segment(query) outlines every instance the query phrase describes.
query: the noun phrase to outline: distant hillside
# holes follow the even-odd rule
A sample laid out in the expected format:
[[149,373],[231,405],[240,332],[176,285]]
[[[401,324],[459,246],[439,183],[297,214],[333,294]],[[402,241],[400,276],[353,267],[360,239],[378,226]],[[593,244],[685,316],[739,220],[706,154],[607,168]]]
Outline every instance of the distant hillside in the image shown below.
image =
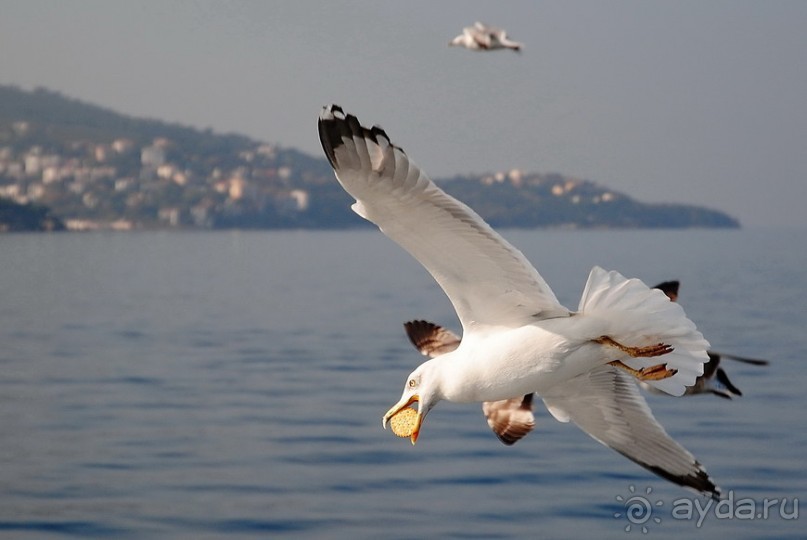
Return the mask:
[[626,195],[606,188],[590,181],[577,179],[557,174],[511,172],[474,177],[458,177],[441,182],[441,187],[478,211],[492,225],[500,227],[633,228],[735,228],[740,226],[737,220],[720,211],[682,204],[650,204],[640,202]]
[[45,139],[64,144],[85,140],[100,143],[121,138],[129,138],[139,146],[149,145],[154,138],[168,138],[183,147],[204,148],[212,143],[219,149],[236,149],[246,146],[251,142],[247,137],[236,135],[212,135],[212,133],[156,120],[135,118],[64,96],[58,93],[40,88],[30,92],[23,91],[15,87],[0,85],[0,126],[25,121],[46,129]]
[[[339,187],[325,159],[233,134],[222,134],[154,120],[134,118],[41,89],[30,91],[0,84],[0,197],[22,204],[34,203],[46,206],[72,229],[111,228],[341,228],[367,225],[348,209],[352,199]],[[560,175],[513,171],[437,180],[450,193],[469,204],[494,226],[517,227],[739,227],[738,221],[722,212],[688,205],[646,204],[597,184]]]

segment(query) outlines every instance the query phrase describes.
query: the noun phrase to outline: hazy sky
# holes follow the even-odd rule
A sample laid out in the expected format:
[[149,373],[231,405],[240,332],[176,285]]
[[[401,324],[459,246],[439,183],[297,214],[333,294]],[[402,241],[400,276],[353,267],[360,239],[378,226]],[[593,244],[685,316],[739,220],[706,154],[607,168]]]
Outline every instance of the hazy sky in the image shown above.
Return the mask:
[[[315,123],[322,104],[337,102],[368,124],[380,124],[432,177],[519,169],[537,172],[559,172],[592,180],[647,202],[690,202],[730,212],[746,226],[807,226],[807,1],[527,1],[519,2],[319,0],[214,2],[210,1],[0,0],[0,83],[30,88],[41,86],[125,113],[172,121],[222,132],[233,131],[321,156]],[[507,28],[512,38],[526,43],[522,55],[506,51],[478,53],[446,46],[449,40],[477,19]]]

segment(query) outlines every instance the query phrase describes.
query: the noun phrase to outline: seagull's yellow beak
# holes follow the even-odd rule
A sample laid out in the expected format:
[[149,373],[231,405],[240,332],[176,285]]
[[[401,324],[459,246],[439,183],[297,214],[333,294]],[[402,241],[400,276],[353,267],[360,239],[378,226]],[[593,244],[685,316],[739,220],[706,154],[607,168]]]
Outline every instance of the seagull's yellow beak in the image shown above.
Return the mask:
[[[419,395],[415,394],[410,396],[405,396],[397,403],[386,412],[382,419],[382,426],[386,429],[388,420],[402,409],[416,402],[420,405],[419,400],[420,400]],[[410,438],[412,445],[415,445],[419,436],[423,416],[418,409],[414,431],[411,433]]]

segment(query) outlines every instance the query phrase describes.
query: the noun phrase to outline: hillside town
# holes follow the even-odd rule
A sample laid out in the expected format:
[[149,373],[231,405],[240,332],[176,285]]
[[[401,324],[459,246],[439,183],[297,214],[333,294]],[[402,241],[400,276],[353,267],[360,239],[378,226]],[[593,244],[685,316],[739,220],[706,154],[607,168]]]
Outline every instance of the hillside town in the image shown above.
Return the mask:
[[[271,206],[277,213],[288,214],[305,211],[310,203],[308,190],[288,187],[292,179],[292,167],[276,164],[276,147],[264,143],[238,153],[236,162],[227,167],[211,163],[208,170],[188,165],[187,157],[178,152],[174,141],[160,136],[142,146],[127,138],[119,138],[105,142],[73,141],[65,148],[48,148],[37,144],[17,150],[13,145],[0,146],[0,196],[21,204],[36,203],[70,210],[64,221],[69,230],[105,229],[126,230],[141,226],[210,227],[214,210],[229,210],[234,213]],[[23,140],[34,135],[34,128],[29,122],[19,121],[11,124],[12,140]]]

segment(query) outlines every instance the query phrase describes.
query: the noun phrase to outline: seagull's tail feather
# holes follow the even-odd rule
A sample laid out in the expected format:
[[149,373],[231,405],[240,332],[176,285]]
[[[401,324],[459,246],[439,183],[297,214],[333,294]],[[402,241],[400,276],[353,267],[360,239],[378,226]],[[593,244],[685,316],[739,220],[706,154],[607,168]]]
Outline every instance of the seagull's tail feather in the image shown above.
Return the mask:
[[645,346],[661,343],[671,346],[673,351],[662,356],[649,358],[632,358],[626,355],[621,361],[633,368],[638,369],[661,363],[667,364],[668,369],[678,370],[674,376],[656,381],[646,381],[652,386],[667,393],[679,396],[703,374],[703,364],[708,361],[707,351],[709,344],[691,321],[686,316],[680,305],[673,302],[661,291],[650,288],[638,279],[628,279],[614,271],[606,271],[599,267],[593,267],[580,302],[578,311],[607,321],[608,336],[627,346]]

